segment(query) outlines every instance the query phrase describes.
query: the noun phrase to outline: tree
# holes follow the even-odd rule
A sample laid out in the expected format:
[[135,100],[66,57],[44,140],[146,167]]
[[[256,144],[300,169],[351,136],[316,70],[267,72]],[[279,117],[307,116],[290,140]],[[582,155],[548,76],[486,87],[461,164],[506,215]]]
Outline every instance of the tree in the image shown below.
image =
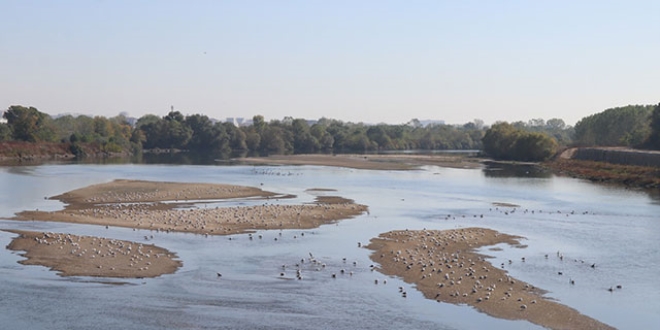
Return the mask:
[[648,122],[653,106],[631,105],[628,106],[608,109],[604,111],[581,119],[575,126],[575,136],[574,143],[583,146],[633,146],[641,144],[650,135],[650,130]]
[[660,103],[654,109],[651,114],[650,123],[650,134],[645,144],[650,148],[656,150],[660,150]]
[[227,122],[222,124],[228,137],[229,142],[229,146],[232,151],[245,151],[249,149],[246,143],[246,135],[243,131],[232,124]]
[[48,115],[40,112],[35,107],[27,107],[16,105],[14,105],[9,107],[3,116],[7,120],[7,124],[11,130],[13,139],[21,141],[34,142],[40,142],[39,134],[39,130],[44,124]]
[[494,158],[499,159],[509,159],[511,155],[517,135],[520,131],[512,126],[511,124],[504,122],[498,122],[491,126],[491,128],[487,130],[482,140],[484,152]]
[[0,142],[9,141],[11,138],[11,130],[9,126],[8,125],[4,123],[0,123]]
[[542,161],[548,159],[556,153],[558,145],[555,139],[544,133],[538,132],[530,132],[517,128],[512,125],[505,122],[498,122],[487,131],[482,140],[484,152],[496,159],[524,161]]

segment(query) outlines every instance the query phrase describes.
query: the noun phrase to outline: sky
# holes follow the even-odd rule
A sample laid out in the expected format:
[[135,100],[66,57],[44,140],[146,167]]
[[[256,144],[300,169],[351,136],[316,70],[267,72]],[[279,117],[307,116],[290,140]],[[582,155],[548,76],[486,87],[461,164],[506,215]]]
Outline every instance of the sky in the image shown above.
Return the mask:
[[403,124],[414,118],[440,120],[450,124],[462,124],[478,119],[486,122],[560,118],[571,126],[583,117],[614,107],[635,104],[658,104],[660,97],[660,1],[565,1],[561,0],[515,1],[374,0],[234,1],[101,0],[71,1],[0,0],[0,110],[13,105],[33,106],[50,115],[69,113],[112,117],[124,112],[136,118],[149,113],[164,117],[172,107],[185,115],[202,114],[217,119],[263,115],[266,120],[293,118],[317,119],[323,117],[352,122]]

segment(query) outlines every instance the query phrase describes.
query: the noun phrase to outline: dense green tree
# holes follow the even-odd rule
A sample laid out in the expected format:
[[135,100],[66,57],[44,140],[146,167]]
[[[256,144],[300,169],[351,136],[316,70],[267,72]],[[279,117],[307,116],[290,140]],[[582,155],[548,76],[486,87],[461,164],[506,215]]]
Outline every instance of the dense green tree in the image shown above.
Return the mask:
[[647,137],[646,146],[655,150],[660,150],[660,103],[654,109],[651,114],[650,121],[650,133],[648,139]]
[[[214,124],[207,116],[198,114],[185,117],[185,123],[192,131],[191,137],[187,145],[187,149],[200,151],[207,150],[212,150],[218,148],[219,141],[215,141],[221,134],[214,128]],[[223,126],[222,133],[225,133]]]
[[509,159],[512,153],[517,138],[521,131],[521,130],[506,122],[499,122],[492,125],[486,132],[482,140],[484,152],[494,158],[499,159]]
[[231,123],[223,123],[224,128],[229,140],[229,147],[232,151],[236,151],[240,152],[249,150],[246,141],[246,135],[244,131],[238,128]]
[[[31,142],[50,141],[43,139],[48,138],[51,129],[46,127],[47,120],[51,118],[48,115],[39,111],[33,107],[27,107],[16,105],[11,106],[4,112],[3,117],[7,120],[7,124],[10,128],[12,133],[12,138],[16,140]],[[45,127],[49,132],[42,132]]]
[[575,134],[574,143],[581,146],[635,146],[640,144],[645,141],[650,133],[648,122],[653,106],[631,105],[627,106],[608,109],[604,111],[581,119],[575,126]]
[[555,139],[544,133],[527,131],[505,122],[498,122],[488,129],[482,140],[483,144],[483,149],[485,153],[496,159],[523,161],[542,161],[548,159],[556,153],[558,145]]
[[318,147],[320,151],[325,152],[330,152],[333,150],[334,140],[333,136],[327,131],[327,127],[324,121],[320,121],[311,126],[310,130],[310,134],[318,141]]
[[295,119],[291,121],[291,129],[293,137],[293,149],[298,153],[315,153],[320,149],[320,145],[318,139],[312,135],[309,125],[306,120],[302,119]]
[[2,142],[9,141],[11,138],[11,130],[9,126],[5,123],[0,123],[0,142]]

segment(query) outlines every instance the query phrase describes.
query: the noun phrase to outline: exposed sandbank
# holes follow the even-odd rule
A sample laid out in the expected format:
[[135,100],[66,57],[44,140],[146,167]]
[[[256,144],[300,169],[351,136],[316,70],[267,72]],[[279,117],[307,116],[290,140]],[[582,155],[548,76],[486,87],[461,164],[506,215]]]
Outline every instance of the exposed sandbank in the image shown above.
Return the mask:
[[130,278],[156,277],[165,274],[174,273],[182,264],[176,257],[174,253],[160,247],[128,241],[86,236],[79,236],[67,234],[33,232],[29,231],[12,231],[11,232],[18,234],[6,248],[16,251],[26,251],[23,255],[28,259],[20,261],[21,264],[46,266],[56,271],[63,276],[84,276]]
[[467,304],[489,315],[503,319],[524,320],[552,329],[613,329],[613,328],[560,303],[544,298],[543,291],[533,286],[509,277],[506,271],[495,267],[485,260],[485,256],[475,253],[476,248],[504,243],[520,248],[519,237],[499,233],[489,229],[475,228],[442,231],[430,230],[412,231],[404,230],[385,233],[373,239],[367,247],[375,251],[370,258],[379,263],[383,273],[401,277],[405,282],[414,283],[426,298],[453,304]]
[[[359,215],[367,211],[367,206],[355,203],[351,200],[336,196],[318,196],[314,204],[282,205],[271,204],[270,198],[278,195],[255,188],[231,185],[117,180],[71,191],[52,198],[68,204],[63,210],[50,212],[36,211],[25,211],[17,214],[14,219],[67,222],[171,232],[184,232],[208,235],[220,235],[233,234],[263,229],[307,229]],[[58,271],[64,276],[73,275],[116,277],[152,277],[174,272],[182,263],[173,259],[173,254],[163,249],[151,245],[93,237],[79,237],[67,234],[51,234],[20,231],[12,231],[21,235],[7,247],[13,250],[23,250],[27,259],[21,263],[44,265]],[[217,200],[230,198],[263,198],[263,205],[215,208],[193,207],[192,202]]]
[[38,211],[24,211],[16,215],[15,220],[31,220],[54,221],[114,226],[162,231],[185,232],[212,235],[232,234],[263,229],[304,229],[315,228],[323,224],[360,215],[367,210],[367,206],[354,203],[352,200],[334,196],[320,196],[313,204],[287,205],[270,204],[270,200],[264,199],[264,204],[253,206],[223,207],[205,208],[201,207],[184,209],[180,207],[190,205],[190,201],[211,200],[252,197],[270,197],[276,195],[257,188],[227,185],[117,180],[109,183],[94,185],[53,197],[68,204],[64,210],[50,212]]

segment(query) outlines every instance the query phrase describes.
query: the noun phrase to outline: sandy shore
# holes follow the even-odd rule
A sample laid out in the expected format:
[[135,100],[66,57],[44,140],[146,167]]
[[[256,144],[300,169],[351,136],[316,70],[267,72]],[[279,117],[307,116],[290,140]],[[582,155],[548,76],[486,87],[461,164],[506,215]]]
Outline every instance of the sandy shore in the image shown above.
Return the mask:
[[334,196],[318,196],[314,204],[286,205],[271,204],[272,199],[264,199],[264,204],[253,206],[203,208],[205,207],[181,208],[186,205],[190,206],[191,201],[216,200],[231,198],[262,197],[268,198],[276,195],[257,188],[227,185],[156,182],[117,180],[109,183],[96,185],[72,191],[52,198],[60,200],[68,204],[64,210],[51,212],[37,211],[26,211],[16,214],[15,220],[31,220],[54,221],[114,226],[170,232],[185,232],[209,235],[218,235],[233,234],[263,229],[305,229],[314,228],[327,223],[356,216],[367,211],[367,206],[354,203],[352,200]]
[[25,251],[24,255],[27,259],[19,262],[26,265],[39,265],[48,267],[58,272],[63,276],[85,276],[131,278],[156,277],[165,274],[174,273],[182,264],[174,254],[165,249],[152,245],[144,245],[140,243],[96,237],[51,233],[44,233],[24,231],[10,231],[19,235],[6,248],[17,251]]
[[409,170],[425,165],[431,165],[455,168],[481,168],[480,159],[459,155],[403,155],[399,154],[387,155],[361,155],[341,154],[335,155],[313,154],[307,155],[277,155],[266,157],[256,157],[236,159],[234,160],[241,163],[256,164],[291,165],[310,165],[342,167],[358,169],[385,170]]
[[508,276],[507,272],[492,265],[483,256],[473,252],[476,248],[504,243],[520,247],[519,237],[502,234],[492,230],[479,228],[468,228],[443,231],[426,230],[418,231],[394,231],[382,234],[372,240],[368,247],[375,251],[370,258],[381,265],[380,271],[388,275],[400,276],[405,282],[412,283],[429,299],[460,305],[467,304],[491,316],[512,320],[521,319],[552,329],[614,329],[609,326],[582,314],[575,310],[551,300],[544,298],[543,291],[533,286]]

